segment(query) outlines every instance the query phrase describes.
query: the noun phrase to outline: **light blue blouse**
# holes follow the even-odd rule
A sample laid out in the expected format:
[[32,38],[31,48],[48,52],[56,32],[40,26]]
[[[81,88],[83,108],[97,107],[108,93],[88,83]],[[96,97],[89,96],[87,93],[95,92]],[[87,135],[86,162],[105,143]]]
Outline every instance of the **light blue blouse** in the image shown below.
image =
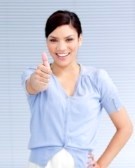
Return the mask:
[[[62,87],[57,78],[53,73],[51,77],[48,89],[35,95],[31,95],[26,93],[31,113],[31,118],[30,127],[31,135],[29,143],[29,148],[31,149],[30,160],[32,162],[42,166],[45,166],[50,158],[64,147],[73,156],[75,163],[75,168],[85,168],[86,166],[88,153],[92,151],[95,147],[96,135],[99,128],[99,122],[101,117],[102,109],[104,108],[108,114],[113,112],[117,112],[122,105],[121,101],[119,97],[117,89],[113,82],[105,70],[86,66],[80,65],[81,69],[79,78],[75,88],[73,96],[68,96],[65,91]],[[34,71],[34,68],[28,68],[22,75],[22,83],[25,88],[25,82]]]

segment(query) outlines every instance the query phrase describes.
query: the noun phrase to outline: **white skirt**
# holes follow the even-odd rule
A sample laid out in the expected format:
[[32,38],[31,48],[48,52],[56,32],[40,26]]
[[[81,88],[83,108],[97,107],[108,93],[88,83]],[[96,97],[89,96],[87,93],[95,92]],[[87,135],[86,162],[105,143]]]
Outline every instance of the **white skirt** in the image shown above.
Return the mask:
[[43,167],[30,162],[28,168],[75,168],[74,160],[71,154],[64,149],[63,149],[57,153],[53,156],[51,160],[50,159],[47,165],[48,166]]

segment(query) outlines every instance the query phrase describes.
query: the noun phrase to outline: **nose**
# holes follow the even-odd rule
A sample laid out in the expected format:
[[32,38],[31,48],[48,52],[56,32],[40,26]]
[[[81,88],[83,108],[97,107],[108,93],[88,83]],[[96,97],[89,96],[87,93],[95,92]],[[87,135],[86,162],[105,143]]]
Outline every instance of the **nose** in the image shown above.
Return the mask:
[[65,42],[61,41],[59,41],[57,45],[57,51],[62,51],[66,50],[66,46]]

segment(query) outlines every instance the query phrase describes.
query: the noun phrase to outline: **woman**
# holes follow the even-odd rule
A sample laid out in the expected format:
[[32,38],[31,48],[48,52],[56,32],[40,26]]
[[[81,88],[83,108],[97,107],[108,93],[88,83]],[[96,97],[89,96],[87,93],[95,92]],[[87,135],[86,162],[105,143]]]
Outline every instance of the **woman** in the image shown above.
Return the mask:
[[[85,167],[94,168],[107,168],[111,162],[126,143],[132,132],[132,125],[126,111],[121,102],[116,88],[112,81],[105,70],[88,67],[82,65],[77,62],[77,53],[82,41],[82,30],[80,21],[78,17],[75,13],[68,11],[55,11],[48,19],[46,23],[45,32],[47,46],[53,61],[50,65],[45,54],[42,55],[42,64],[38,65],[36,69],[30,68],[23,73],[22,77],[23,83],[26,88],[28,100],[31,112],[31,135],[29,143],[29,148],[31,149],[30,160],[30,167],[40,168],[38,167],[53,168],[87,168]],[[92,156],[92,152],[95,148],[96,134],[99,127],[99,121],[104,107],[116,128],[116,132],[107,146],[103,153],[96,162]]]

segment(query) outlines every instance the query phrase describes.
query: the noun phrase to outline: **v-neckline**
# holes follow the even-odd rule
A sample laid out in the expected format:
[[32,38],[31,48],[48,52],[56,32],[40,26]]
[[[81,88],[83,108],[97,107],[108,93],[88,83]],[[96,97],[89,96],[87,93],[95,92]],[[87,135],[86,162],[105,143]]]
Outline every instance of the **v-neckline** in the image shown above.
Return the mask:
[[63,93],[66,97],[73,98],[76,94],[78,87],[80,79],[82,72],[82,67],[80,63],[79,65],[80,69],[78,77],[76,81],[76,82],[73,93],[71,94],[73,95],[68,95],[66,91],[60,82],[56,75],[52,73],[52,75],[57,83],[59,87]]

